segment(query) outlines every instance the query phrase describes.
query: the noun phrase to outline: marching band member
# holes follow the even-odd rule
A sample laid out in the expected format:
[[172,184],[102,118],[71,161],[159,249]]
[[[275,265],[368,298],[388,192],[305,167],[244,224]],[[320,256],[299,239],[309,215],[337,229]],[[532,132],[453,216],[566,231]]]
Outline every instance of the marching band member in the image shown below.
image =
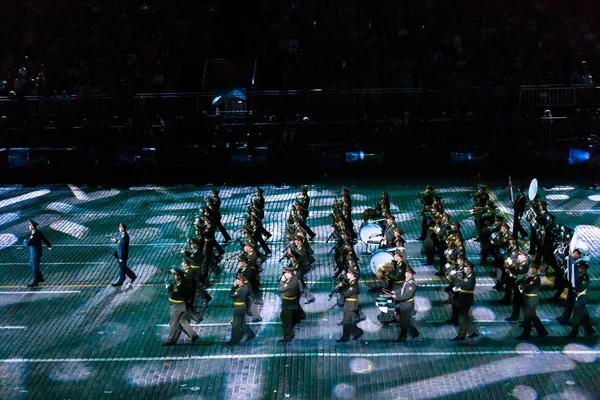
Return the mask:
[[307,210],[309,209],[310,202],[310,198],[308,195],[308,187],[305,185],[303,185],[300,190],[300,195],[298,200],[300,203],[301,207],[302,207]]
[[590,317],[587,308],[588,299],[587,292],[590,282],[587,272],[589,265],[583,261],[580,261],[577,265],[577,276],[576,285],[573,289],[575,299],[574,310],[574,319],[571,332],[565,337],[570,338],[574,338],[578,336],[580,328],[583,326],[586,336],[590,336],[596,333],[590,321]]
[[358,264],[351,267],[350,265],[346,273],[346,278],[335,287],[338,289],[344,299],[343,314],[343,318],[342,322],[343,328],[343,333],[341,338],[336,341],[338,342],[348,342],[351,336],[357,341],[365,332],[356,325],[355,316],[359,311],[359,295],[360,291],[358,282],[359,272]]
[[204,215],[210,217],[212,221],[214,221],[216,228],[220,231],[224,238],[226,243],[231,242],[231,237],[223,226],[221,222],[222,218],[220,211],[214,204],[214,198],[210,197],[206,197],[206,205],[204,211]]
[[390,202],[389,195],[386,191],[382,192],[382,197],[375,209],[377,213],[377,217],[382,217],[390,212]]
[[[531,259],[528,255],[525,250],[519,249],[515,258],[513,258],[513,254],[517,249],[511,251],[510,255],[505,259],[506,277],[506,282],[507,290],[512,290],[512,310],[511,315],[504,321],[517,321],[519,318],[521,308],[523,304],[524,297],[517,283],[523,275],[527,273],[531,264]],[[514,236],[510,236],[512,237],[511,243],[516,241]],[[517,248],[516,243],[513,247]]]
[[249,327],[246,322],[247,304],[248,304],[247,300],[250,294],[250,288],[248,282],[242,274],[238,273],[230,292],[230,296],[233,301],[233,316],[231,337],[229,341],[225,343],[228,346],[236,346],[246,335],[246,341],[250,341],[256,337],[256,335]]
[[278,290],[282,296],[282,306],[280,314],[280,318],[283,326],[283,338],[278,341],[282,343],[289,343],[294,339],[295,335],[294,328],[296,324],[300,323],[301,319],[301,307],[299,303],[300,291],[300,283],[296,274],[296,269],[293,264],[289,264],[283,267],[284,272],[281,278]]
[[543,337],[548,336],[548,332],[537,315],[536,310],[539,303],[539,292],[541,285],[541,275],[539,275],[539,265],[532,263],[529,267],[528,273],[517,282],[517,285],[523,296],[524,312],[523,331],[521,335],[516,338],[518,340],[525,340],[529,339],[532,326],[533,325],[538,333],[537,337]]
[[423,205],[423,208],[421,212],[422,217],[421,232],[421,236],[416,240],[423,241],[426,239],[427,228],[428,228],[426,216],[430,211],[430,209],[434,201],[434,193],[433,195],[434,188],[430,185],[426,185],[425,192],[417,192],[417,196],[418,196]]
[[457,324],[459,321],[459,313],[460,307],[459,296],[460,292],[457,288],[455,281],[462,279],[464,275],[464,267],[467,260],[464,254],[457,254],[456,264],[451,264],[447,270],[446,268],[447,278],[451,284],[444,290],[449,294],[449,301],[451,305],[451,317],[445,323]]
[[464,278],[457,282],[454,290],[459,290],[459,295],[458,299],[459,303],[459,331],[457,336],[451,340],[456,341],[460,341],[465,340],[468,334],[468,338],[474,338],[479,336],[478,330],[476,328],[470,315],[470,310],[474,303],[474,292],[476,284],[476,277],[472,270],[473,266],[470,262],[466,262],[464,266]]
[[[481,210],[485,209],[487,204],[489,200],[489,195],[487,190],[487,186],[483,184],[478,184],[476,193],[468,195],[468,198],[473,198],[474,202],[473,208],[473,212],[475,215],[475,225],[478,232],[484,228],[483,224],[483,220],[481,216]],[[478,238],[475,240],[480,240],[478,235]]]
[[[565,309],[562,315],[556,318],[558,322],[562,325],[568,325],[572,313],[575,305],[576,295],[571,281],[567,280],[567,299]],[[575,249],[572,253],[571,257],[572,267],[574,271],[579,271],[579,263],[583,262],[583,259],[581,257],[582,251],[579,249]]]
[[388,214],[386,218],[386,226],[384,230],[383,237],[381,243],[380,248],[389,248],[394,247],[395,239],[394,230],[398,227],[395,223],[395,218],[392,214]]
[[254,200],[252,201],[252,205],[257,209],[259,213],[258,217],[262,220],[264,219],[265,213],[265,200],[263,196],[264,192],[263,188],[257,187],[256,190],[256,196]]
[[169,298],[170,310],[170,332],[167,341],[161,344],[166,347],[175,345],[180,337],[182,330],[189,337],[193,343],[197,340],[198,336],[189,323],[187,319],[186,299],[188,287],[183,282],[185,278],[185,272],[179,268],[172,269],[174,281],[170,284],[166,284],[168,290],[170,294]]
[[415,272],[411,267],[406,266],[405,273],[405,280],[402,285],[398,287],[394,284],[395,289],[392,292],[392,297],[395,301],[396,317],[399,322],[401,327],[399,336],[395,340],[395,342],[403,342],[407,340],[407,335],[410,335],[414,339],[418,337],[419,333],[412,320],[412,314],[414,310],[414,296],[416,291],[417,285],[414,278]]
[[243,254],[238,257],[238,266],[237,275],[242,276],[244,281],[247,281],[250,287],[249,293],[246,299],[247,304],[247,308],[252,317],[252,322],[259,322],[263,320],[257,308],[258,303],[263,304],[262,295],[260,291],[260,282],[258,276],[258,270],[255,264],[250,264],[247,254]]
[[526,231],[523,227],[521,223],[521,218],[522,218],[526,208],[527,199],[524,193],[524,189],[522,185],[518,185],[517,190],[517,194],[514,200],[513,205],[514,212],[513,233],[517,238],[519,234],[522,239],[527,239],[528,236]]

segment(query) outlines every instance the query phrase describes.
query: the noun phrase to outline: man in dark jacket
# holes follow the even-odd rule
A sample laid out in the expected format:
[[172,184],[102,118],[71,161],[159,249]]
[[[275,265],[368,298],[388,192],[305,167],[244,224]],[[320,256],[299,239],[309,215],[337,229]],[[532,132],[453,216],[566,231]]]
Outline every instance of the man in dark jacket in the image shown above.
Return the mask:
[[45,237],[42,232],[37,229],[38,223],[31,219],[29,222],[29,229],[31,233],[29,240],[26,241],[26,245],[29,246],[30,252],[30,264],[33,275],[33,282],[26,287],[31,288],[38,287],[38,284],[45,281],[40,270],[40,264],[43,251],[42,248],[42,242],[46,245],[49,250],[51,250],[52,245]]
[[122,223],[119,225],[120,239],[113,239],[117,245],[117,249],[114,254],[118,261],[120,269],[119,280],[111,284],[111,285],[115,287],[122,286],[126,276],[131,279],[130,283],[133,283],[137,277],[133,271],[127,266],[127,262],[129,253],[129,244],[130,240],[127,232],[127,228],[126,224]]

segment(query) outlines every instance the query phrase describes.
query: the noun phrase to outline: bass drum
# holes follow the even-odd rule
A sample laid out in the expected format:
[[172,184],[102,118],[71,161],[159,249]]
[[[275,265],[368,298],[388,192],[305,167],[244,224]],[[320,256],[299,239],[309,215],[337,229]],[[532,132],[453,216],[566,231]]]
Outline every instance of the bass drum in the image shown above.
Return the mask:
[[373,274],[377,275],[376,274],[377,267],[382,264],[389,263],[393,261],[394,257],[393,255],[396,250],[400,250],[403,255],[405,260],[407,259],[407,250],[403,247],[395,247],[397,248],[382,249],[375,251],[371,256],[369,262],[369,266]]
[[379,244],[383,236],[383,229],[378,223],[365,221],[361,224],[359,232],[359,236],[362,242],[366,244]]

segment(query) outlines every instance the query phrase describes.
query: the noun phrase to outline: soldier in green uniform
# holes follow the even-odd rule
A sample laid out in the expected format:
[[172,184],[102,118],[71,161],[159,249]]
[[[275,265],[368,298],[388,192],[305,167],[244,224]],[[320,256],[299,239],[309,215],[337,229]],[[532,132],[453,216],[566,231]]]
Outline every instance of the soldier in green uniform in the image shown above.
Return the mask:
[[460,295],[460,284],[465,275],[464,270],[465,263],[467,262],[466,258],[463,253],[458,253],[456,263],[450,264],[451,266],[447,271],[450,284],[445,290],[449,295],[449,301],[451,305],[451,315],[450,319],[446,320],[446,323],[457,324],[459,320],[460,303],[459,299]]
[[346,279],[338,284],[337,288],[344,299],[344,304],[343,309],[344,311],[342,323],[343,327],[343,336],[336,342],[349,342],[351,335],[354,340],[358,340],[364,333],[364,331],[357,327],[355,317],[359,311],[359,295],[360,291],[358,282],[359,272],[358,265],[349,266],[347,273],[346,274]]
[[386,218],[386,225],[381,243],[381,248],[390,248],[394,247],[395,242],[395,238],[394,231],[397,227],[395,223],[395,218],[392,214],[388,214]]
[[517,283],[524,296],[524,314],[523,331],[521,335],[516,338],[518,340],[526,340],[530,338],[531,329],[533,324],[538,334],[538,337],[543,337],[548,335],[548,332],[543,325],[536,313],[536,309],[539,303],[539,292],[541,285],[541,277],[539,274],[539,266],[532,263],[529,267],[528,273],[520,279]]
[[284,267],[284,272],[281,278],[278,290],[282,296],[282,306],[280,314],[280,318],[283,326],[283,338],[278,341],[282,343],[287,343],[292,341],[295,336],[294,328],[296,324],[300,322],[300,307],[299,303],[300,293],[300,283],[296,274],[296,268],[292,263]]
[[243,276],[244,280],[247,281],[250,286],[250,293],[247,299],[247,307],[252,317],[252,322],[259,322],[263,320],[258,310],[257,305],[258,304],[256,300],[257,292],[262,305],[262,296],[260,296],[260,283],[257,276],[257,267],[253,264],[250,263],[247,254],[241,254],[238,259],[238,268],[237,275]]
[[298,200],[303,208],[307,210],[309,209],[310,202],[310,198],[308,195],[308,186],[304,185],[303,185],[300,190],[300,195],[298,199]]
[[569,338],[573,338],[577,337],[581,326],[582,328],[583,326],[586,336],[590,336],[596,333],[590,321],[590,317],[587,309],[588,297],[587,292],[590,283],[590,279],[587,273],[589,265],[583,261],[580,261],[577,265],[577,277],[575,286],[573,290],[575,297],[575,303],[573,313],[573,323],[571,332],[565,337]]
[[415,240],[423,241],[426,239],[426,235],[428,227],[427,221],[426,217],[429,212],[434,200],[434,193],[433,195],[434,188],[430,185],[426,185],[426,190],[423,192],[417,193],[418,196],[423,205],[422,213],[421,236]]
[[472,270],[472,264],[467,261],[464,266],[464,277],[460,282],[460,286],[455,287],[459,289],[459,331],[457,336],[451,340],[456,341],[466,340],[467,334],[469,338],[474,338],[479,336],[478,330],[476,328],[470,315],[470,310],[474,303],[474,292],[476,284],[476,280],[475,275]]
[[[513,292],[512,307],[512,314],[504,321],[517,321],[519,317],[521,307],[523,306],[524,296],[516,282],[529,270],[531,263],[531,259],[524,250],[518,250],[516,258],[514,258],[513,253],[516,252],[517,245],[516,242],[505,261],[507,280],[507,287],[509,284]],[[517,241],[511,240],[511,243]],[[510,237],[514,239],[514,235]]]
[[396,317],[399,321],[401,326],[399,337],[394,341],[399,342],[403,342],[407,340],[407,335],[409,335],[413,338],[417,338],[419,333],[414,324],[411,317],[414,310],[414,297],[417,286],[414,278],[415,272],[411,267],[407,266],[405,272],[405,281],[399,288],[392,291],[392,297],[395,301]]
[[198,337],[198,336],[190,325],[187,319],[186,300],[187,293],[186,292],[187,287],[184,282],[185,276],[185,272],[179,268],[172,269],[175,282],[166,285],[170,293],[169,299],[170,309],[170,333],[168,339],[161,345],[164,347],[175,345],[179,338],[182,330],[188,335],[193,343]]
[[265,200],[263,196],[264,192],[263,188],[257,187],[256,190],[256,196],[254,200],[253,201],[253,205],[258,211],[258,217],[262,220],[264,219],[265,213]]
[[189,256],[183,255],[181,266],[184,272],[183,286],[185,284],[185,289],[184,291],[186,295],[185,303],[186,305],[188,316],[192,319],[198,323],[203,321],[203,314],[195,309],[195,297],[197,290],[197,279],[195,276],[195,270],[191,268],[192,260]]
[[233,301],[233,315],[231,339],[225,344],[229,346],[236,346],[243,338],[246,334],[246,341],[252,340],[256,337],[255,333],[250,329],[245,320],[247,309],[247,300],[250,294],[250,287],[249,283],[242,274],[238,273],[235,281],[230,291],[230,296]]
[[194,273],[194,277],[196,282],[195,288],[200,297],[205,300],[205,305],[212,301],[212,297],[207,293],[206,288],[210,287],[210,282],[204,272],[202,266],[203,259],[202,248],[203,243],[199,239],[190,238],[189,243],[191,251],[185,251],[184,253],[191,261],[190,266]]

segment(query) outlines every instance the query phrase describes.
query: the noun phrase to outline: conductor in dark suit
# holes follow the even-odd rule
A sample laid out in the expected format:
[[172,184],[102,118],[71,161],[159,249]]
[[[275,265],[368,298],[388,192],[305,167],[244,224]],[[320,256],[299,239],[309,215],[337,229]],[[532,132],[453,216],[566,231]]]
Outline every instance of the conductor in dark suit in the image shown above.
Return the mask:
[[118,261],[120,270],[119,280],[116,282],[110,284],[115,287],[121,286],[124,282],[126,276],[130,278],[132,284],[137,277],[133,271],[127,267],[127,263],[129,252],[129,246],[130,240],[129,236],[127,232],[127,228],[126,224],[122,223],[119,225],[120,239],[114,239],[117,245],[117,249],[114,254]]
[[40,264],[43,251],[42,248],[42,242],[46,245],[49,250],[52,248],[51,244],[45,237],[42,232],[37,229],[38,223],[30,218],[29,223],[29,229],[31,233],[29,240],[26,241],[26,245],[29,246],[30,252],[30,264],[33,275],[33,282],[26,286],[30,288],[37,287],[39,283],[43,283],[44,279],[40,270]]

